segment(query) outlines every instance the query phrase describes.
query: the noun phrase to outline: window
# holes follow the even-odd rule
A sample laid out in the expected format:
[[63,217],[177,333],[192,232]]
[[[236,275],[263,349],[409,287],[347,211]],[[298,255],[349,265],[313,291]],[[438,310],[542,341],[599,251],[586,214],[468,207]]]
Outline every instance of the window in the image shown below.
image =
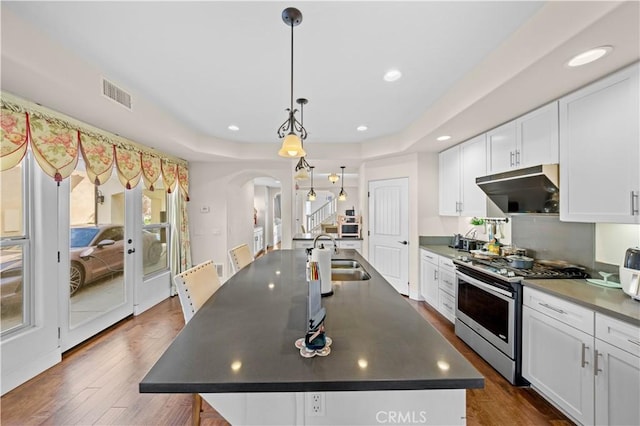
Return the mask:
[[28,158],[19,165],[11,169],[0,172],[1,197],[0,220],[0,331],[2,338],[32,324],[32,297],[30,273],[31,260],[30,255],[30,240],[28,219],[29,215],[28,190]]
[[169,269],[169,243],[170,227],[167,216],[167,194],[161,180],[158,181],[154,191],[143,189],[142,202],[142,211],[143,229],[142,233],[143,251],[143,269],[145,277]]

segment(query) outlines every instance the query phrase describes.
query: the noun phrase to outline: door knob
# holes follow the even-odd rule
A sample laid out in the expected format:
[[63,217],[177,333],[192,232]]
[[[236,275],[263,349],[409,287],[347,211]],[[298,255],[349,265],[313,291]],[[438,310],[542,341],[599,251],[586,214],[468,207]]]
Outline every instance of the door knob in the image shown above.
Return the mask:
[[134,253],[135,252],[135,248],[133,249],[128,249],[127,253],[130,254]]
[[397,241],[400,243],[404,245],[408,245],[408,241],[404,240],[406,241]]

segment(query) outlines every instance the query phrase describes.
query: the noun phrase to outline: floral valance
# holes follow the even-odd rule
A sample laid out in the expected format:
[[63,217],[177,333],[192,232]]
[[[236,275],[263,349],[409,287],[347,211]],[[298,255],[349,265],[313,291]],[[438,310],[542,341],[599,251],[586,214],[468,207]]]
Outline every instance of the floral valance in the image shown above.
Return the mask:
[[168,156],[128,140],[93,127],[48,109],[2,92],[0,115],[1,126],[0,133],[0,170],[7,170],[19,164],[30,147],[37,162],[44,172],[59,182],[70,176],[77,165],[80,152],[84,160],[88,177],[97,185],[103,185],[111,176],[113,167],[115,166],[119,180],[126,189],[135,188],[142,179],[146,188],[153,190],[156,182],[161,176],[169,194],[178,184],[184,197],[188,202],[188,169],[186,161]]

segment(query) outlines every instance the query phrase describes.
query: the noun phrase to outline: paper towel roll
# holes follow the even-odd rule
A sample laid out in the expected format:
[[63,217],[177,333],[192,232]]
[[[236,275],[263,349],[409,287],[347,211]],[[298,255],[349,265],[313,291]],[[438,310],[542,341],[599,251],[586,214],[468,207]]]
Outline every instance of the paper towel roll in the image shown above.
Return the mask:
[[320,276],[321,286],[321,295],[328,295],[332,293],[331,270],[331,258],[333,249],[329,248],[315,248],[312,252],[311,260],[318,262]]

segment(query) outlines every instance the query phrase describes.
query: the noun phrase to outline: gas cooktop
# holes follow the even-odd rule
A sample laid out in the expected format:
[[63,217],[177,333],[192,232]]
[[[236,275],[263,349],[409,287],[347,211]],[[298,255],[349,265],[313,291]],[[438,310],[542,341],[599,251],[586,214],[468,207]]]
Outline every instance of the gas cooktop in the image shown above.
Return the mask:
[[575,267],[567,268],[556,268],[538,263],[534,262],[533,267],[529,269],[513,268],[505,258],[498,257],[488,260],[467,257],[462,256],[454,260],[454,263],[479,271],[488,273],[499,278],[512,282],[517,282],[524,278],[537,279],[578,279],[589,278],[590,276],[584,269]]

